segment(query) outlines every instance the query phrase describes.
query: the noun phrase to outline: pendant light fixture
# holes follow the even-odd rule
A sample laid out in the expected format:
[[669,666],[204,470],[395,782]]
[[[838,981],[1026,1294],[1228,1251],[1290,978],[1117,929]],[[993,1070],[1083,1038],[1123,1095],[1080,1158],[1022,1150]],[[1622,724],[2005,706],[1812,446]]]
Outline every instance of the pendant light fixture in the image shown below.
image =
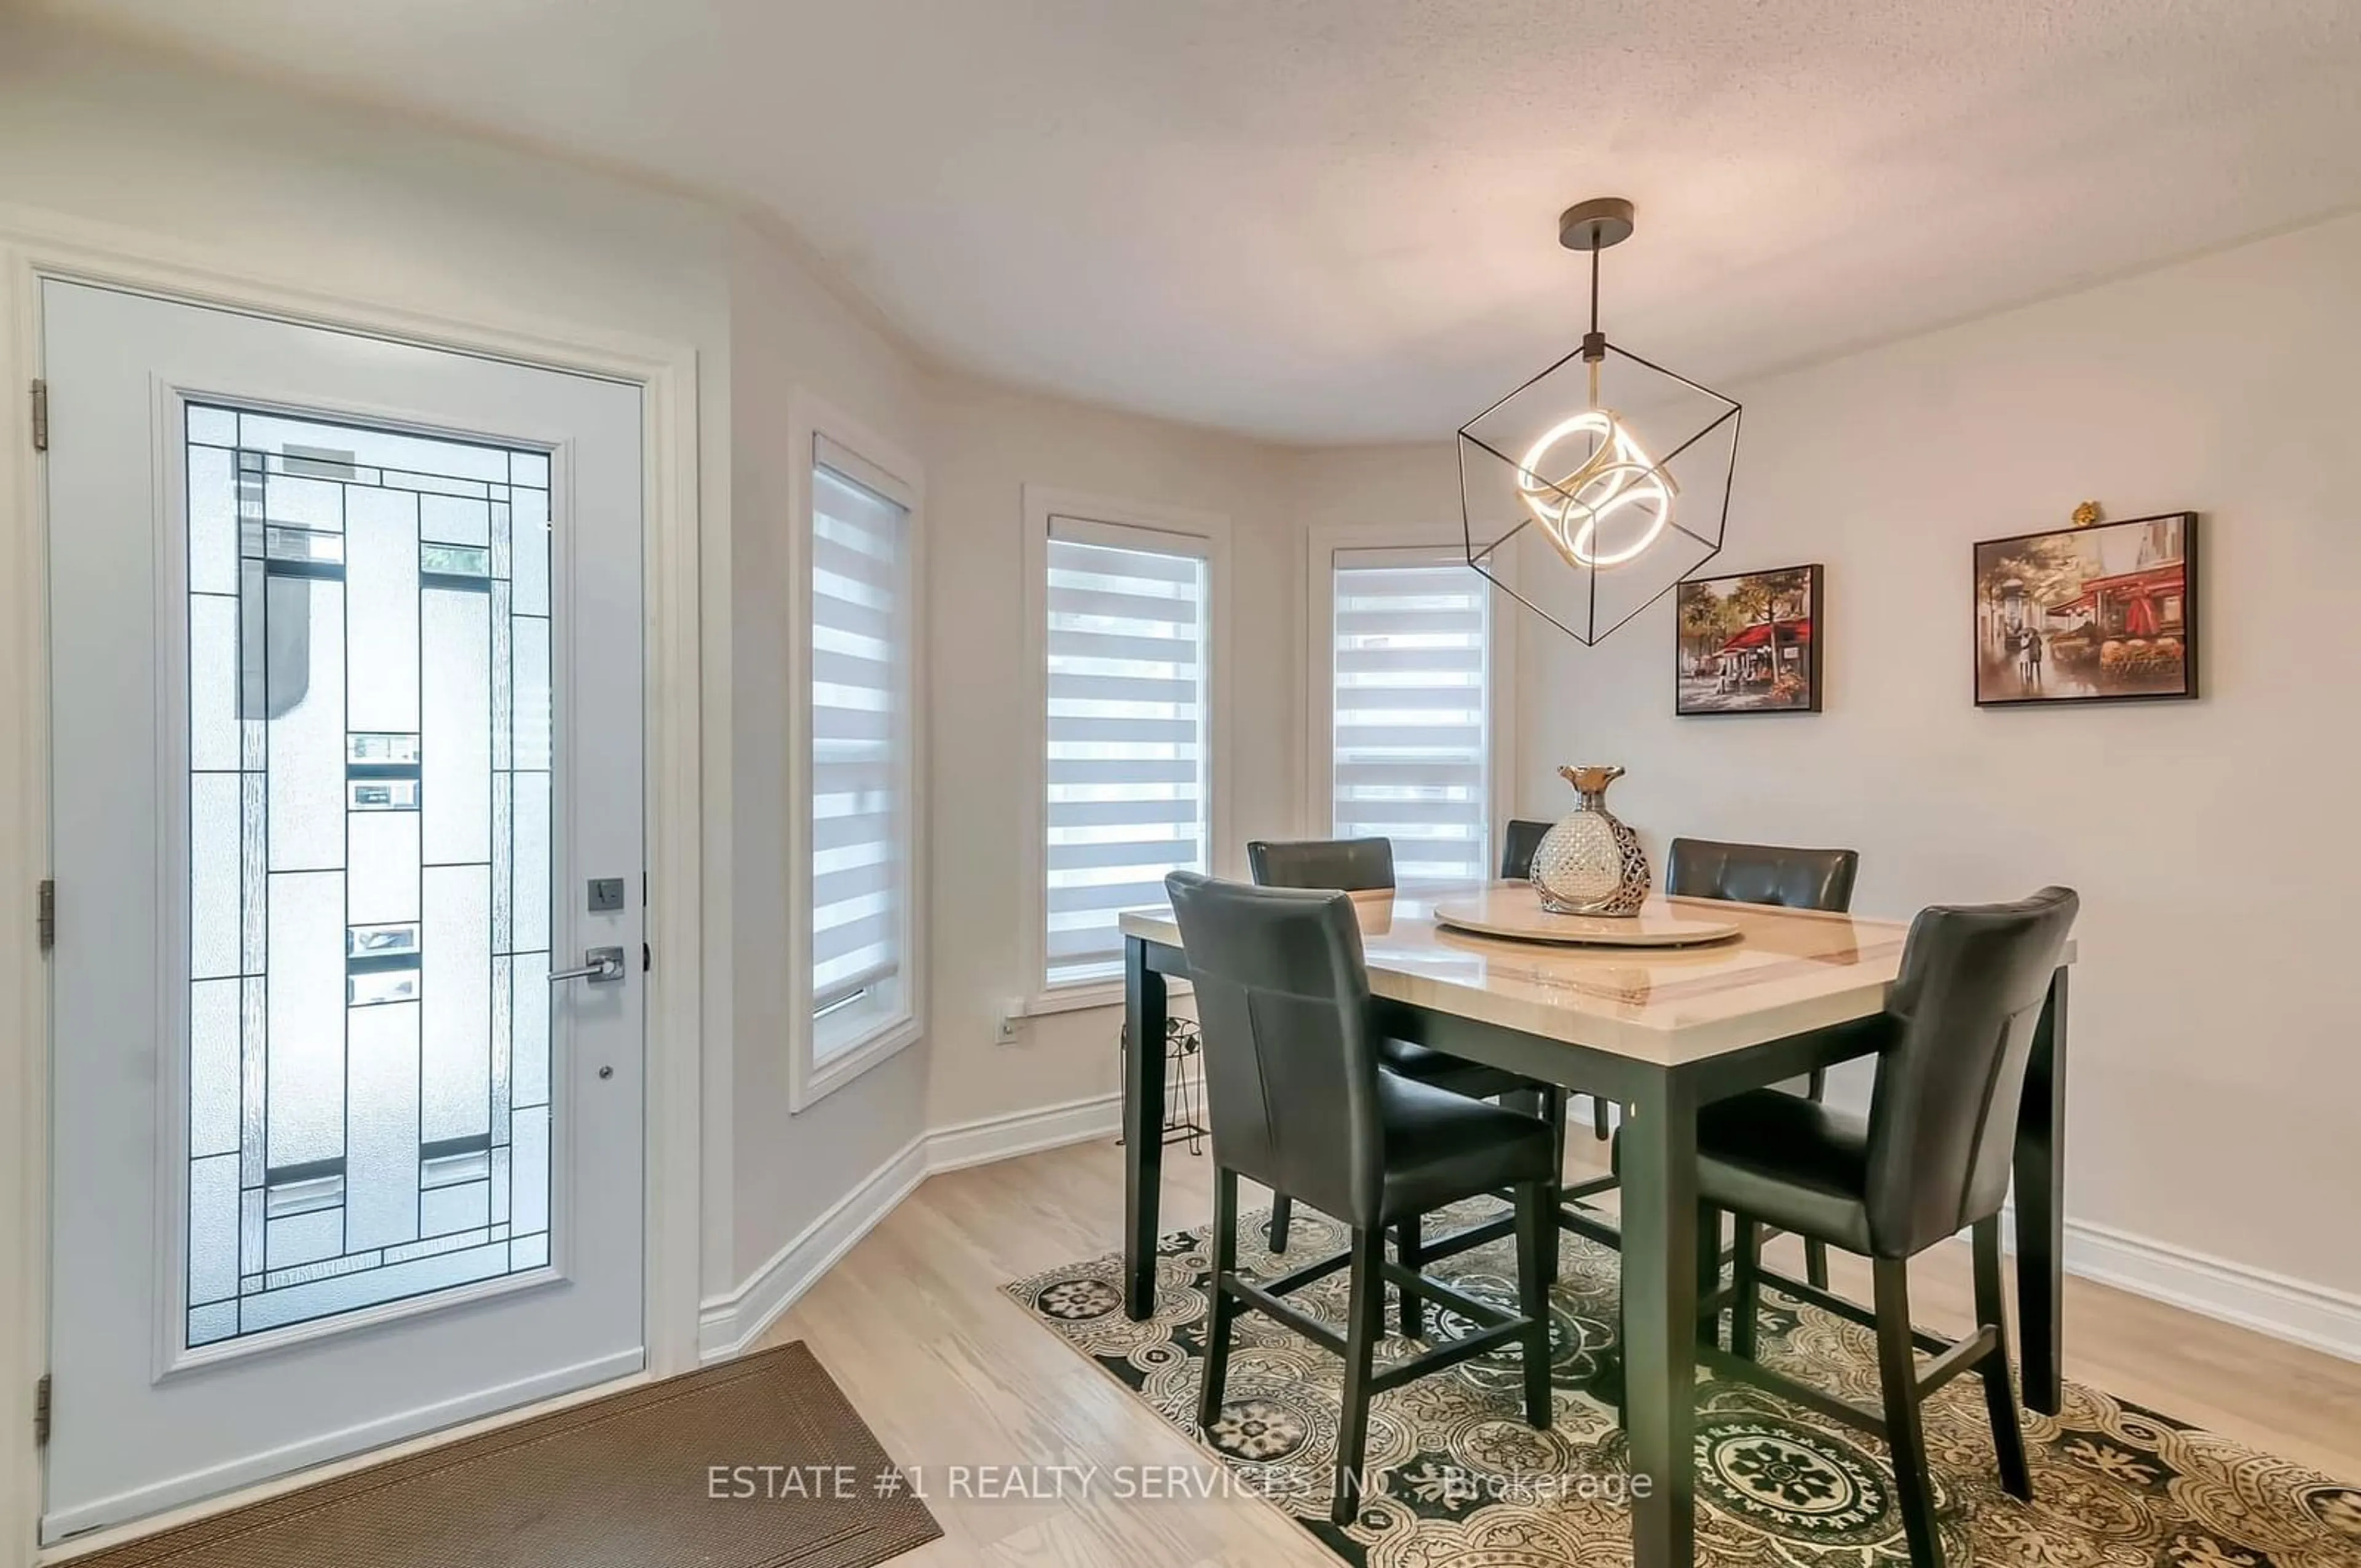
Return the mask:
[[[1467,563],[1497,586],[1587,645],[1609,634],[1720,550],[1742,410],[1738,402],[1609,343],[1600,325],[1600,256],[1634,232],[1632,203],[1609,196],[1577,203],[1560,217],[1560,244],[1590,256],[1589,329],[1576,348],[1464,425],[1457,433]],[[1534,527],[1554,549],[1545,581],[1518,580],[1510,542]],[[1667,447],[1653,444],[1691,432]]]

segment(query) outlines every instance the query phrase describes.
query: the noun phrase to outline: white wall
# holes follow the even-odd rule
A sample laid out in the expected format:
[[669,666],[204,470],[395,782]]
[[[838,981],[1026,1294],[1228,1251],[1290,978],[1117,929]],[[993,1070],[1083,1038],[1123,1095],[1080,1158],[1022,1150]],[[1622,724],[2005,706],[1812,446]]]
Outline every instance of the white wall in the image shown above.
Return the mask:
[[931,1124],[945,1126],[1113,1092],[1120,1009],[1102,1008],[1030,1019],[1014,1046],[994,1043],[1005,1003],[1028,992],[1024,879],[1038,874],[1039,851],[1011,828],[1041,782],[1024,652],[1023,487],[1028,483],[1226,514],[1232,526],[1230,641],[1232,710],[1226,730],[1232,804],[1216,867],[1242,876],[1245,840],[1294,831],[1301,676],[1300,534],[1279,503],[1282,455],[1253,442],[949,376],[939,384],[929,476],[933,946]]
[[[2072,1007],[2070,1217],[2343,1292],[2361,1292],[2361,1250],[2341,1243],[2361,1180],[2353,1105],[2361,1102],[2361,965],[2353,959],[2355,699],[2345,689],[2361,547],[2350,452],[2361,411],[2361,219],[2346,219],[1735,389],[1746,403],[1744,444],[1721,570],[1826,563],[1827,711],[1819,716],[1674,718],[1670,599],[1590,651],[1531,618],[1521,646],[1521,815],[1556,817],[1567,801],[1554,767],[1576,758],[1628,767],[1610,798],[1657,853],[1674,833],[1861,849],[1858,909],[1898,916],[1929,902],[2012,897],[2055,880],[2084,895]],[[2202,513],[2204,698],[2193,703],[1978,711],[1971,703],[1971,543],[2063,522],[2077,501],[2094,496],[2118,518],[2191,508]],[[1457,504],[1451,448],[1440,445],[1383,454],[1380,467],[1411,512]],[[1351,485],[1372,454],[1307,454],[1295,474],[1300,496]]]
[[722,806],[704,827],[706,1085],[700,1288],[708,1294],[733,1285],[917,1132],[924,1108],[924,1053],[916,1051],[798,1119],[787,1116],[777,995],[784,928],[784,699],[772,671],[790,620],[772,541],[785,521],[785,389],[806,386],[917,444],[924,398],[914,366],[855,313],[832,298],[773,238],[703,204],[566,164],[264,83],[232,80],[144,52],[0,19],[0,203],[117,226],[234,271],[293,280],[319,291],[506,325],[584,324],[693,346],[697,355],[705,767],[710,799]]
[[[923,1130],[1105,1094],[1115,1087],[1114,1010],[1041,1020],[1007,1050],[992,1045],[1002,999],[1025,990],[1011,880],[1028,863],[1005,829],[1033,776],[1020,713],[1021,486],[1041,483],[1228,513],[1235,532],[1234,839],[1292,830],[1301,685],[1296,534],[1277,500],[1279,455],[1251,442],[931,374],[859,307],[830,292],[780,236],[693,201],[525,152],[16,18],[0,18],[0,203],[111,225],[229,270],[298,280],[321,292],[507,324],[591,325],[692,345],[698,357],[703,729],[708,819],[703,825],[705,1087],[699,1289],[729,1293]],[[785,588],[780,532],[790,525],[787,404],[796,389],[810,391],[921,458],[928,469],[934,727],[934,1036],[795,1116],[787,1113],[783,955],[788,950],[785,641],[803,622]]]
[[727,605],[726,642],[708,628],[708,762],[730,781],[729,832],[706,865],[708,898],[730,911],[708,945],[708,968],[728,965],[723,1016],[708,1015],[708,1050],[731,1054],[731,1070],[708,1076],[726,1095],[708,1105],[708,1292],[745,1279],[925,1128],[927,1050],[914,1046],[797,1114],[789,1114],[786,953],[791,946],[787,855],[801,806],[787,795],[791,695],[782,684],[788,637],[805,634],[808,618],[786,587],[784,535],[801,521],[793,514],[792,482],[811,457],[788,440],[789,400],[807,390],[903,449],[923,453],[927,429],[926,389],[914,362],[875,328],[825,291],[766,232],[741,227],[730,245],[733,523],[727,553],[709,549],[705,561],[708,606]]

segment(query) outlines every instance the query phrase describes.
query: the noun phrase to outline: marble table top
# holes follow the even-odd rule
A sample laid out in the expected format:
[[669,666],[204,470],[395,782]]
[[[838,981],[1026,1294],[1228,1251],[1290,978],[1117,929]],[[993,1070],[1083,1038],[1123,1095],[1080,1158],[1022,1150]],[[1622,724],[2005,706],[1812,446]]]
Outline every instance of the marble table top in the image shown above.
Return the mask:
[[[1652,900],[1642,916],[1723,921],[1738,927],[1737,939],[1697,947],[1603,948],[1556,946],[1480,936],[1438,925],[1432,916],[1435,903],[1468,903],[1509,883],[1472,883],[1356,896],[1374,995],[1664,1065],[1695,1060],[1877,1013],[1896,975],[1907,927],[1902,922],[1712,900]],[[1119,921],[1124,934],[1174,947],[1183,946],[1169,909],[1126,911]]]

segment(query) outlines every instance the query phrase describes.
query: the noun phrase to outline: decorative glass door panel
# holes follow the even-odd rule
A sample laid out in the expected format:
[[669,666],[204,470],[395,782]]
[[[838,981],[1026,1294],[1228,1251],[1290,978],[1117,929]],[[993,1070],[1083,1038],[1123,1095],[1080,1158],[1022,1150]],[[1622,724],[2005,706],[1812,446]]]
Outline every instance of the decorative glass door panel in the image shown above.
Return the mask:
[[192,402],[186,407],[190,946],[185,1343],[190,1349],[545,1266],[549,1260],[550,627],[548,454]]
[[49,1365],[58,1392],[43,1477],[43,1541],[67,1538],[634,1372],[644,1366],[643,977],[638,965],[582,966],[581,954],[640,949],[643,854],[642,389],[629,383],[52,279],[41,283],[40,346],[53,433],[43,465],[48,556],[51,861],[60,896],[51,980]]

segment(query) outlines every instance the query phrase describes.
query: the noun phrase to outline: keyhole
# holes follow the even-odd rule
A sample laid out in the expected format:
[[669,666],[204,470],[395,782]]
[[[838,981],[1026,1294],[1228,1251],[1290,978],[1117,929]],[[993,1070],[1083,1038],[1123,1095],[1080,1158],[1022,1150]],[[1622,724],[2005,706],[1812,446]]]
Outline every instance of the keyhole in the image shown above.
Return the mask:
[[598,1070],[598,1075],[600,1080],[610,1080],[613,1075],[613,1069],[611,1066],[602,1066]]

